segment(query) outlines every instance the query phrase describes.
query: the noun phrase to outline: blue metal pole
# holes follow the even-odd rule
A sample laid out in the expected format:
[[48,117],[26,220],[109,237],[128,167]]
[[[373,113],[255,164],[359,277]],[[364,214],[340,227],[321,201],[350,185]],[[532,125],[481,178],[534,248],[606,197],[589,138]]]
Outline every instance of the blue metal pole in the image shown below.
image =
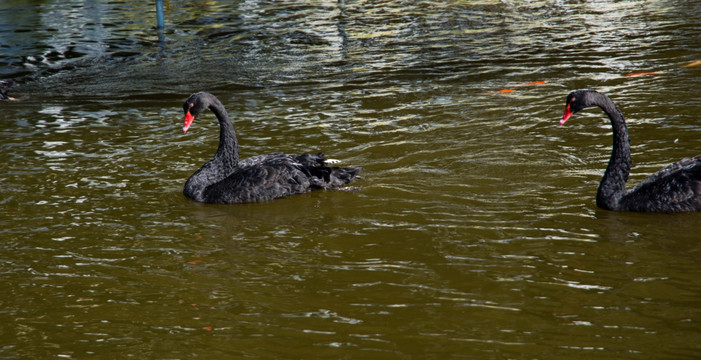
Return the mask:
[[163,4],[163,0],[156,0],[157,21],[157,28],[160,29],[164,29],[164,15]]

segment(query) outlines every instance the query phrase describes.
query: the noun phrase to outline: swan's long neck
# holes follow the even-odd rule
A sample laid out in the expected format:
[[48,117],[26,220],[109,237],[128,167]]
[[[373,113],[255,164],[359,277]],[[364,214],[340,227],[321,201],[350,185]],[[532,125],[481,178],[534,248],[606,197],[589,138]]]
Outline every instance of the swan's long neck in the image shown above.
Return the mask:
[[208,108],[216,115],[220,125],[220,139],[218,148],[214,157],[206,163],[191,176],[186,183],[184,189],[184,194],[191,199],[202,202],[205,200],[205,193],[207,187],[224,179],[233,173],[237,166],[239,158],[238,144],[233,125],[228,116],[226,111],[221,103],[215,97]]
[[216,116],[220,125],[220,139],[218,149],[213,160],[216,159],[221,159],[223,168],[231,169],[227,175],[230,174],[237,165],[239,158],[239,152],[237,140],[233,125],[226,111],[221,103],[215,97],[215,101],[209,108]]
[[625,185],[629,175],[632,161],[631,159],[630,142],[626,125],[623,115],[610,98],[603,94],[598,94],[594,104],[602,108],[611,120],[613,131],[613,143],[612,154],[609,163],[599,186],[597,194],[597,205],[602,208],[611,210],[616,209],[620,201],[626,192]]

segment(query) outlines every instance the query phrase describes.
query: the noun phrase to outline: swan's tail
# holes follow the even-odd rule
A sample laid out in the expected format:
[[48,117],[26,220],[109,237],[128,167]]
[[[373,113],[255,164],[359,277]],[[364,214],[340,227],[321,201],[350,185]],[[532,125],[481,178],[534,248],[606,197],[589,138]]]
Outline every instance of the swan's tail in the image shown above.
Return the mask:
[[351,183],[359,174],[363,170],[362,168],[342,167],[330,167],[326,165],[339,163],[339,160],[331,159],[327,159],[322,152],[315,155],[306,154],[300,155],[295,159],[305,167],[312,183],[314,187],[328,189],[339,187]]
[[350,183],[355,180],[363,169],[362,168],[340,167],[330,167],[330,180],[332,180],[332,187],[336,187],[345,185]]

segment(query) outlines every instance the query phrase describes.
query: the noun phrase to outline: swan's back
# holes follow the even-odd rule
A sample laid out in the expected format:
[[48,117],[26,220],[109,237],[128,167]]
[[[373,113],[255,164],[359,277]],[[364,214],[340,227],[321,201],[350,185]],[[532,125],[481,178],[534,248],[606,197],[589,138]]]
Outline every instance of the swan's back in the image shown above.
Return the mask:
[[325,165],[326,160],[323,154],[312,155],[308,154],[299,155],[280,153],[273,154],[261,155],[241,160],[233,173],[223,180],[208,187],[205,191],[205,202],[230,204],[266,201],[290,195],[304,193],[318,189],[329,189],[342,186],[352,182],[363,168],[352,168],[330,167]]
[[621,210],[648,212],[674,212],[697,211],[701,210],[701,155],[691,158],[687,158],[669,165],[646,179],[626,194],[620,202]]

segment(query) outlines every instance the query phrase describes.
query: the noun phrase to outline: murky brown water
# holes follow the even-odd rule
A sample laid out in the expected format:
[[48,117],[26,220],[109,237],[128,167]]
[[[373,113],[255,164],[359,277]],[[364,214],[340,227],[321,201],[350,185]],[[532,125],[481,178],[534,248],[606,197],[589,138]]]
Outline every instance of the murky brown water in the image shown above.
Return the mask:
[[[701,354],[701,214],[655,215],[606,212],[596,208],[593,196],[610,154],[610,128],[602,112],[592,108],[558,128],[567,92],[578,87],[607,91],[628,118],[635,164],[630,182],[636,183],[668,163],[701,153],[701,67],[687,65],[701,58],[701,3],[696,1],[564,2],[455,1],[451,2],[322,1],[252,2],[169,1],[165,33],[158,39],[153,6],[147,2],[5,1],[0,5],[0,75],[21,80],[12,94],[23,101],[2,103],[0,184],[0,358],[133,358],[156,359],[227,358],[342,358],[387,359],[505,358],[692,359]],[[224,206],[195,204],[182,196],[184,180],[216,151],[218,127],[212,114],[201,117],[186,136],[182,134],[182,100],[200,89],[217,94],[234,120],[244,157],[274,151],[324,153],[365,169],[360,191],[318,192],[259,204]]]

